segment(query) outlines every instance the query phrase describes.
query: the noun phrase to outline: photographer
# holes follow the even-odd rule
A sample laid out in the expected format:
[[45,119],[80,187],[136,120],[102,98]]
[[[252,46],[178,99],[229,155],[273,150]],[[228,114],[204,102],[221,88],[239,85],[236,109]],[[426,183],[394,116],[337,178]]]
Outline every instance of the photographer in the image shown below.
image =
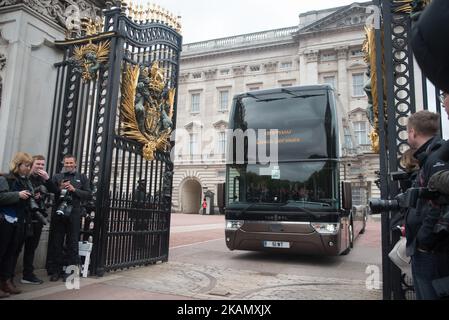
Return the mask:
[[4,177],[0,177],[0,296],[4,297],[10,294],[17,294],[21,293],[12,280],[15,272],[14,268],[16,255],[19,243],[19,235],[24,231],[25,221],[29,219],[29,210],[31,195],[30,189],[31,184],[28,178],[30,171],[32,160],[31,156],[27,153],[19,152],[15,156],[10,165],[10,173]]
[[[404,171],[405,175],[401,174],[398,178],[400,189],[401,194],[405,193],[408,189],[412,187],[413,183],[416,179],[419,169],[419,162],[414,156],[417,150],[416,148],[411,148],[404,152],[400,160],[400,164]],[[390,223],[390,227],[393,232],[398,232],[400,237],[405,235],[405,216],[408,210],[413,210],[413,208],[401,208],[399,212],[391,219]],[[395,180],[395,178],[392,179]]]
[[58,281],[63,274],[64,258],[63,254],[64,238],[66,237],[65,242],[67,246],[67,261],[68,265],[80,266],[79,245],[80,227],[81,201],[90,200],[92,197],[90,183],[85,175],[76,172],[76,158],[72,155],[66,155],[63,160],[63,169],[61,173],[54,176],[52,180],[59,189],[55,196],[55,206],[52,215],[53,224],[51,230],[51,240],[49,243],[49,251],[51,251],[53,256],[48,262],[47,266],[50,277],[50,281]]
[[43,225],[47,223],[46,216],[47,218],[45,196],[47,192],[55,193],[59,191],[50,179],[48,174],[45,170],[45,157],[41,155],[37,155],[32,157],[33,161],[29,178],[32,186],[35,199],[35,206],[32,210],[31,217],[29,224],[25,229],[29,232],[23,232],[19,237],[19,245],[15,260],[17,261],[23,247],[24,247],[23,262],[23,275],[21,282],[25,284],[41,284],[44,282],[34,274],[34,269],[33,265],[35,253],[39,243],[43,227]]
[[[406,220],[407,255],[411,256],[413,280],[417,299],[422,300],[437,299],[436,293],[431,282],[441,276],[437,270],[439,262],[439,255],[433,251],[436,244],[436,240],[433,231],[434,227],[437,222],[441,212],[439,208],[433,206],[430,200],[423,198],[419,198],[416,205],[416,209],[407,211]],[[423,188],[427,187],[430,177],[438,171],[449,169],[449,165],[440,159],[440,155],[438,151],[445,142],[437,137],[440,125],[440,119],[439,115],[428,111],[422,111],[412,115],[409,119],[408,126],[408,140],[410,147],[418,149],[414,156],[419,162],[420,169],[413,186]]]

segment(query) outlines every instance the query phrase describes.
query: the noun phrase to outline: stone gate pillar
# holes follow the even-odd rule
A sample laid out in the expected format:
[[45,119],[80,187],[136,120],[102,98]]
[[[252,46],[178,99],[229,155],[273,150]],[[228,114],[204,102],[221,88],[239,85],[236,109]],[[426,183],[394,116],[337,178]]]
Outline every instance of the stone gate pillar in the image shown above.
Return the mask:
[[[9,163],[15,153],[19,151],[27,152],[33,155],[38,154],[47,155],[51,128],[52,112],[57,73],[54,64],[63,60],[63,52],[54,46],[54,41],[65,39],[67,18],[71,15],[78,13],[70,22],[78,23],[77,19],[87,15],[93,15],[100,14],[105,1],[99,0],[80,0],[75,2],[79,5],[78,11],[74,8],[67,8],[71,5],[65,0],[54,1],[43,0],[35,1],[13,0],[1,0],[0,5],[0,132],[0,172],[7,172]],[[48,227],[44,227],[40,244],[36,252],[35,265],[37,269],[44,268],[48,238]],[[21,272],[22,260],[20,256],[17,268]]]
[[0,113],[0,171],[5,172],[8,168],[8,163],[17,151],[23,151],[32,154],[47,154],[52,115],[52,110],[57,71],[53,64],[63,59],[63,52],[53,46],[55,41],[64,39],[66,31],[67,19],[71,18],[71,24],[79,23],[79,18],[88,15],[100,14],[105,1],[97,0],[85,0],[75,1],[80,8],[69,8],[70,4],[66,0],[52,1],[46,1],[2,0],[0,4],[0,55],[5,63],[0,72],[0,77],[2,83]]

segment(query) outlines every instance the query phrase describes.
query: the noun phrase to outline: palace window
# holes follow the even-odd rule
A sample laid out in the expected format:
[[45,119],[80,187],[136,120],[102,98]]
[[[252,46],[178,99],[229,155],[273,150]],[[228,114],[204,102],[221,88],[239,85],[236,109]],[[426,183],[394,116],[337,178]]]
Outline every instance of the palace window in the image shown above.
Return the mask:
[[327,76],[323,77],[323,83],[326,84],[333,86],[331,87],[335,89],[336,89],[336,85],[335,76]]
[[189,149],[189,153],[191,157],[198,154],[198,134],[190,134]]
[[191,113],[199,113],[200,111],[200,93],[195,93],[191,95]]
[[354,49],[353,51],[352,49],[350,53],[352,57],[356,57],[363,56],[364,54],[364,52],[360,49]]
[[229,100],[229,91],[227,90],[223,90],[219,91],[219,111],[226,111],[228,110]]
[[345,146],[347,149],[351,149],[353,148],[352,137],[350,130],[348,127],[344,127]]
[[352,74],[353,97],[361,97],[365,95],[365,93],[363,89],[364,87],[364,74],[362,73]]
[[226,154],[225,153],[226,147],[226,132],[219,132],[218,135],[218,153],[222,155]]
[[280,69],[291,69],[293,65],[294,64],[290,61],[286,61],[288,62],[282,62],[280,66]]
[[369,145],[368,130],[368,123],[365,121],[361,121],[363,122],[354,122],[354,131],[357,141],[359,145]]
[[323,62],[330,61],[334,61],[338,58],[337,57],[336,53],[330,52],[332,53],[325,53],[321,54],[321,61]]

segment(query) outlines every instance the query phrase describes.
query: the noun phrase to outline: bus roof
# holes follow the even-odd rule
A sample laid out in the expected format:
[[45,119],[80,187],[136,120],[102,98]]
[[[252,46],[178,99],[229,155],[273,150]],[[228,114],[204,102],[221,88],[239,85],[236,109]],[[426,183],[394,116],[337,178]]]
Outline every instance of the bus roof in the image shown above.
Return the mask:
[[236,95],[235,98],[246,97],[244,96],[255,95],[263,95],[270,94],[283,93],[294,92],[303,91],[324,90],[334,90],[334,89],[331,85],[327,84],[321,84],[323,85],[318,85],[298,86],[288,87],[278,88],[259,90],[250,91],[242,93]]

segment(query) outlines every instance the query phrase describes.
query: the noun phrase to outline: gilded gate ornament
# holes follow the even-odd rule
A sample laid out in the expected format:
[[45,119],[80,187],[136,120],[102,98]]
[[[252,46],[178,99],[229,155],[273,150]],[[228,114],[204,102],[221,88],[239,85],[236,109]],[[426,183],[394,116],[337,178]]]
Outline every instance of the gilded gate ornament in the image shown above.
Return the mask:
[[168,89],[165,83],[164,75],[157,62],[154,62],[150,68],[128,65],[124,68],[122,80],[122,99],[121,104],[122,132],[123,136],[139,142],[143,144],[143,156],[146,160],[150,161],[154,159],[154,152],[157,150],[162,151],[166,150],[169,145],[169,138],[173,129],[173,125],[172,121],[174,108],[175,89]]
[[98,45],[91,42],[89,44],[81,46],[75,46],[73,56],[68,60],[75,66],[74,71],[80,73],[84,82],[88,82],[96,78],[97,72],[103,64],[105,64],[108,60],[110,48],[110,40],[102,42],[101,41]]
[[[376,153],[380,153],[380,147],[379,136],[380,132],[379,121],[379,107],[383,107],[385,119],[387,114],[385,96],[383,101],[378,101],[378,90],[377,85],[379,77],[384,77],[385,71],[385,65],[382,59],[382,70],[377,70],[376,59],[375,29],[371,27],[365,27],[366,38],[362,50],[365,55],[364,59],[368,66],[368,70],[367,74],[369,79],[364,88],[368,98],[367,117],[373,129],[369,136],[371,143],[372,151]],[[386,92],[385,81],[383,81],[384,86],[383,91]]]

